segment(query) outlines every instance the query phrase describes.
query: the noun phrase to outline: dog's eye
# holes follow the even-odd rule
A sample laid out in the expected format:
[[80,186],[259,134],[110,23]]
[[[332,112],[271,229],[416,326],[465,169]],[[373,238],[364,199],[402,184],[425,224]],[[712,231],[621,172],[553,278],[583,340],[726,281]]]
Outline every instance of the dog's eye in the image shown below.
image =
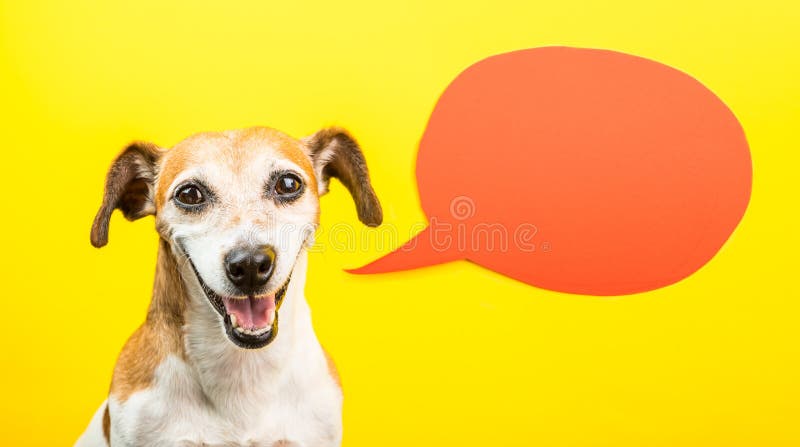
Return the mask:
[[275,187],[275,191],[278,196],[290,197],[296,195],[302,188],[302,180],[294,174],[287,173],[280,176],[277,181]]
[[205,202],[205,198],[201,190],[197,186],[193,185],[187,185],[182,187],[176,192],[175,197],[176,201],[182,205],[189,206],[194,206],[199,205]]

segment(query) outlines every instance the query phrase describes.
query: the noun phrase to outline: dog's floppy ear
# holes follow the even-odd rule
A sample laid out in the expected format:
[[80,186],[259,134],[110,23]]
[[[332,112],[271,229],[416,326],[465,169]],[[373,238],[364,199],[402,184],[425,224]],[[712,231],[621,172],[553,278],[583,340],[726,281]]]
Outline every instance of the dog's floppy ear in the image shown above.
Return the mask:
[[319,182],[318,188],[320,196],[327,191],[330,177],[336,177],[347,187],[356,204],[359,220],[369,226],[379,226],[382,221],[382,209],[378,199],[371,185],[368,171],[362,151],[352,136],[344,129],[334,127],[321,130],[303,140],[309,149],[315,172]]
[[120,209],[128,220],[134,220],[149,215],[155,214],[155,205],[153,199],[153,193],[156,165],[162,151],[155,144],[144,142],[134,142],[124,149],[112,164],[106,178],[105,187],[102,204],[95,217],[91,231],[91,244],[98,248],[106,245],[108,241],[109,222],[114,209]]

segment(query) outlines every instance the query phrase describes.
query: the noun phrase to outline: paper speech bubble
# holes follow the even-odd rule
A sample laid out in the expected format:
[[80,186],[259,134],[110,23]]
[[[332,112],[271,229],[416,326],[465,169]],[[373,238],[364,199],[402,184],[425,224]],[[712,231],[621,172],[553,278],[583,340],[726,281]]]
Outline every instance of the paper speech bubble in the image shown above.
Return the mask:
[[527,284],[555,291],[594,295],[623,295],[651,290],[683,280],[710,260],[730,236],[745,212],[750,197],[752,170],[748,145],[739,121],[719,98],[691,76],[655,61],[611,51],[546,46],[492,56],[469,67],[450,84],[437,103],[420,143],[416,172],[422,207],[429,219],[429,226],[398,250],[351,272],[365,274],[411,269],[464,258]]

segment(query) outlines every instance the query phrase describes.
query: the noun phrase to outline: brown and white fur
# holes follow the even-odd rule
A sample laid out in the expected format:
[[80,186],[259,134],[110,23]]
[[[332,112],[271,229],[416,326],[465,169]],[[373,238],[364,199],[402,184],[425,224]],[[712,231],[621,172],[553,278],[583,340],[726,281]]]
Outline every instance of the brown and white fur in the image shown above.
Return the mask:
[[[108,172],[103,202],[92,227],[91,241],[97,248],[107,244],[110,215],[119,208],[129,220],[155,214],[156,228],[160,237],[153,294],[146,320],[126,343],[115,366],[108,399],[100,407],[75,446],[223,446],[305,447],[340,446],[342,393],[334,365],[316,338],[304,292],[307,255],[319,217],[319,196],[327,191],[329,177],[337,177],[353,195],[360,220],[371,227],[382,221],[381,207],[371,186],[364,158],[356,142],[343,130],[330,127],[300,141],[271,128],[257,128],[193,135],[167,151],[150,143],[132,143],[116,159]],[[236,247],[272,247],[274,258],[269,278],[257,292],[241,294],[226,276],[226,255]],[[265,303],[254,300],[273,300],[275,306],[267,335],[246,335],[231,329],[230,317],[212,302],[221,298],[228,302]],[[290,201],[278,201],[274,177],[289,173],[297,178],[304,189]],[[201,184],[205,201],[200,208],[189,210],[175,196],[185,184]],[[260,341],[251,345],[242,342],[238,336]]]

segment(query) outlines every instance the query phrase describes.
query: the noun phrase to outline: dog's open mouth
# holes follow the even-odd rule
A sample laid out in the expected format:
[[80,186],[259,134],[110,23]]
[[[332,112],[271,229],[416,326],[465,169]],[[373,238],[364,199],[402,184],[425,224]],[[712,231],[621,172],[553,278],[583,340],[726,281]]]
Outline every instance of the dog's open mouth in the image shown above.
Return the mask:
[[275,318],[276,305],[275,294],[241,298],[235,298],[223,297],[222,300],[227,314],[230,319],[233,330],[240,334],[252,336],[258,336],[263,334],[270,330],[274,322]]
[[277,335],[278,329],[278,312],[291,279],[291,274],[285,283],[273,293],[253,296],[233,297],[223,297],[214,292],[204,281],[191,260],[189,259],[193,272],[211,305],[220,315],[223,319],[225,330],[228,337],[237,346],[248,349],[256,349],[264,347],[273,341]]
[[[241,297],[223,297],[215,296],[216,300],[209,298],[223,317],[226,332],[229,338],[240,347],[253,349],[264,347],[276,338],[278,330],[278,310],[285,295],[289,280],[274,293],[265,295]],[[221,303],[221,310],[215,302]]]

